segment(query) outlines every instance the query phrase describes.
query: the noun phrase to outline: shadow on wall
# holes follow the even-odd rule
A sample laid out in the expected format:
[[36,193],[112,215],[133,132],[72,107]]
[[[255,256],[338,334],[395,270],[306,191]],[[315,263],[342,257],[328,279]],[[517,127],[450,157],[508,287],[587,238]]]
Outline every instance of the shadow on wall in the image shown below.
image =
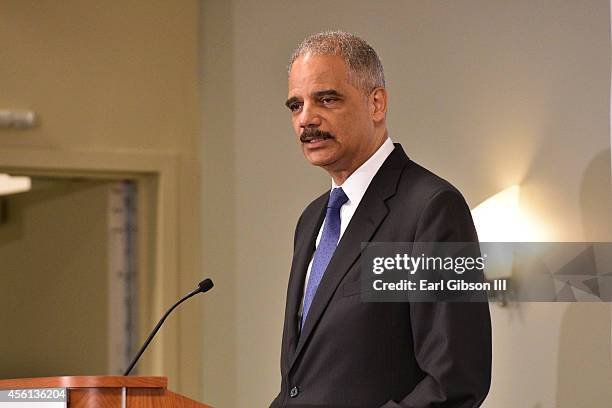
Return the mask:
[[563,408],[587,407],[592,408],[608,408],[612,399],[612,363],[610,351],[611,323],[611,307],[609,303],[574,303],[568,307],[561,324],[559,352],[557,372],[558,378],[557,384],[556,407]]
[[[557,392],[556,399],[558,408],[571,408],[582,406],[594,408],[601,407],[608,407],[612,398],[612,356],[611,331],[612,309],[610,303],[573,303],[567,308],[561,324],[557,376]],[[580,190],[580,207],[586,241],[612,241],[612,193],[610,149],[606,149],[595,155],[584,172]]]
[[610,149],[605,149],[596,155],[589,163],[583,175],[580,190],[580,198],[581,216],[584,230],[585,240],[591,242],[595,242],[600,241],[605,242],[612,241],[612,189]]

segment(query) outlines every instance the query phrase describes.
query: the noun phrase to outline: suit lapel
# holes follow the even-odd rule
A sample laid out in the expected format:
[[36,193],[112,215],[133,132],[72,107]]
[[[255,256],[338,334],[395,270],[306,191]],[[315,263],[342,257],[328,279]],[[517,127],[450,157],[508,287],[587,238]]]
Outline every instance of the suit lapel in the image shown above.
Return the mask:
[[301,302],[303,296],[306,272],[308,265],[314,253],[316,238],[325,216],[326,205],[328,200],[329,191],[315,202],[313,212],[315,216],[308,219],[304,219],[304,223],[297,232],[298,235],[295,248],[289,280],[285,319],[285,328],[283,342],[288,346],[289,358],[291,361],[296,348],[299,329],[298,315]]
[[[369,241],[385,218],[389,210],[384,200],[394,195],[396,190],[400,174],[408,159],[400,145],[396,144],[395,149],[383,164],[373,179],[368,188],[339,243],[319,285],[297,344],[295,353],[291,359],[290,367],[293,365],[327,306],[338,286],[350,268],[359,257],[361,252],[361,243]],[[299,264],[305,264],[304,271],[314,251],[317,228],[314,237],[310,244],[313,250],[308,253],[308,257]],[[294,318],[295,322],[297,329],[297,318]]]

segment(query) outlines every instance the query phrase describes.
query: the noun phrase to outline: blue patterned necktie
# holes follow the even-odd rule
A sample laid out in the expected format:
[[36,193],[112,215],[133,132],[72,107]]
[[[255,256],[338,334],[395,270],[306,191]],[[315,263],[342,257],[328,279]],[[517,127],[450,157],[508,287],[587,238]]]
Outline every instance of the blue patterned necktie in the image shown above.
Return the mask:
[[322,233],[319,243],[315,251],[306,291],[304,297],[302,318],[301,325],[303,326],[310,307],[320,282],[336,248],[340,235],[340,209],[349,199],[341,188],[335,188],[331,192],[327,206],[327,210]]

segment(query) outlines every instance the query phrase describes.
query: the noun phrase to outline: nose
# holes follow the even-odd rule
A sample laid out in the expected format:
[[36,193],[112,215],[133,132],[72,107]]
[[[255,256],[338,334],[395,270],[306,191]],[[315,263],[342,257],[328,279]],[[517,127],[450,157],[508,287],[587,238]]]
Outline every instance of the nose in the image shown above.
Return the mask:
[[319,127],[321,124],[321,120],[320,116],[316,107],[309,103],[304,103],[301,111],[299,117],[299,126],[302,128],[315,127]]

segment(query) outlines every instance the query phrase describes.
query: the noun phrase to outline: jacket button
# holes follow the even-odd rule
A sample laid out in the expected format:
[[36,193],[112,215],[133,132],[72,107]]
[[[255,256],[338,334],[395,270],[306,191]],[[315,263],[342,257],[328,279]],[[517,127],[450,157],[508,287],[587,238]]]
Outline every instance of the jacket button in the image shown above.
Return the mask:
[[290,398],[294,398],[298,396],[299,392],[299,390],[297,386],[294,386],[290,391],[289,396],[290,394]]

